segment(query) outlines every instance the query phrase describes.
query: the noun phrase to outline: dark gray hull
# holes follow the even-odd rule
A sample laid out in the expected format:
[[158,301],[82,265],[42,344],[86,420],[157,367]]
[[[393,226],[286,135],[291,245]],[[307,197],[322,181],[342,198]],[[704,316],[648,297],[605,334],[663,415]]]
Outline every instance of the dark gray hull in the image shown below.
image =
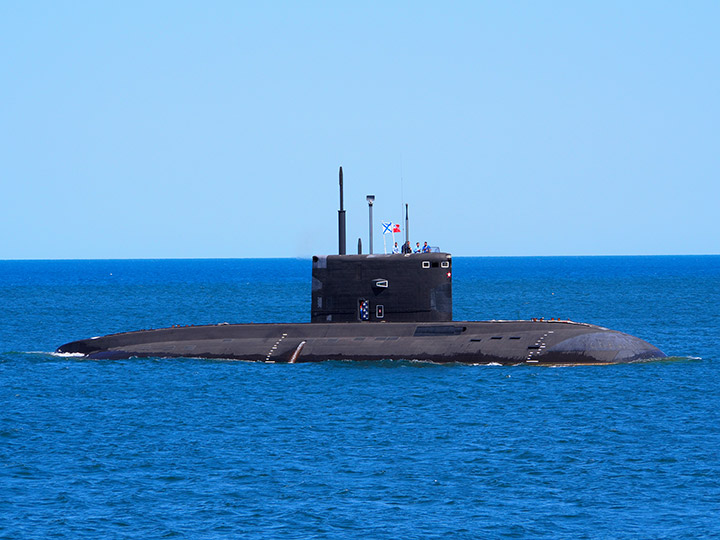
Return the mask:
[[134,357],[178,357],[215,358],[284,363],[316,362],[330,360],[347,360],[370,361],[390,359],[416,360],[443,363],[530,365],[576,365],[624,363],[666,356],[662,351],[639,338],[597,326],[566,321],[502,321],[468,322],[457,321],[445,323],[333,323],[250,324],[178,327],[116,334],[72,342],[57,348],[58,353],[78,353],[92,359],[122,359]]

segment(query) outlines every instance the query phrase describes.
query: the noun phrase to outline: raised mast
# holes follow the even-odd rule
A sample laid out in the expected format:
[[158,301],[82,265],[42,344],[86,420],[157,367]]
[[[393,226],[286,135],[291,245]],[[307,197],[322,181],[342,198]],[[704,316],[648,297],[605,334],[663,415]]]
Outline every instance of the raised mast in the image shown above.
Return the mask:
[[406,202],[405,207],[405,235],[406,243],[410,242],[409,241],[409,222],[408,209],[408,205]]
[[338,213],[338,223],[339,245],[339,255],[346,255],[346,220],[343,197],[343,171],[341,166],[339,169],[339,184],[340,206]]

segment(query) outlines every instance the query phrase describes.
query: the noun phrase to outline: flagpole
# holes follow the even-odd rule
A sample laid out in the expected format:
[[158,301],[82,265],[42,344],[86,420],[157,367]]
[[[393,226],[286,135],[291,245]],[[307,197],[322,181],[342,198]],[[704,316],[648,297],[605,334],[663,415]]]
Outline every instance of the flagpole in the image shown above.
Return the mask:
[[388,233],[392,232],[392,222],[389,222],[381,221],[383,239],[384,253],[387,254],[386,237]]

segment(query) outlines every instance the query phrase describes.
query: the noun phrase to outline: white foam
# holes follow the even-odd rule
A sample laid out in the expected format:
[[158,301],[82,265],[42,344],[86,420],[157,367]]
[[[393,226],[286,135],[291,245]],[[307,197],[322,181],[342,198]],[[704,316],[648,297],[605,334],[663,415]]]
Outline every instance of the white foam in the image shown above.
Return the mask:
[[[85,355],[81,353],[69,353],[51,352],[50,355],[52,356],[66,358],[80,358],[85,357]],[[49,354],[47,353],[40,353],[43,354]]]

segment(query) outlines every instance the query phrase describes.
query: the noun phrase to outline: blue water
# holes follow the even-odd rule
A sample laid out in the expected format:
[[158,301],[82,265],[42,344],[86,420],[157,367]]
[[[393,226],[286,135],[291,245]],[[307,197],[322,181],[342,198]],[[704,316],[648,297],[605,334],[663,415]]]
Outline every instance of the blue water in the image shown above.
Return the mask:
[[558,317],[595,323],[642,337],[675,358],[670,361],[615,366],[570,368],[441,366],[408,362],[295,364],[286,365],[188,359],[97,361],[52,356],[49,352],[66,341],[128,329],[224,322],[308,321],[311,262],[303,260],[50,261],[0,261],[0,538],[333,538],[608,538],[637,539],[720,538],[720,358],[715,350],[720,337],[720,256],[694,257],[454,258],[455,319]]

